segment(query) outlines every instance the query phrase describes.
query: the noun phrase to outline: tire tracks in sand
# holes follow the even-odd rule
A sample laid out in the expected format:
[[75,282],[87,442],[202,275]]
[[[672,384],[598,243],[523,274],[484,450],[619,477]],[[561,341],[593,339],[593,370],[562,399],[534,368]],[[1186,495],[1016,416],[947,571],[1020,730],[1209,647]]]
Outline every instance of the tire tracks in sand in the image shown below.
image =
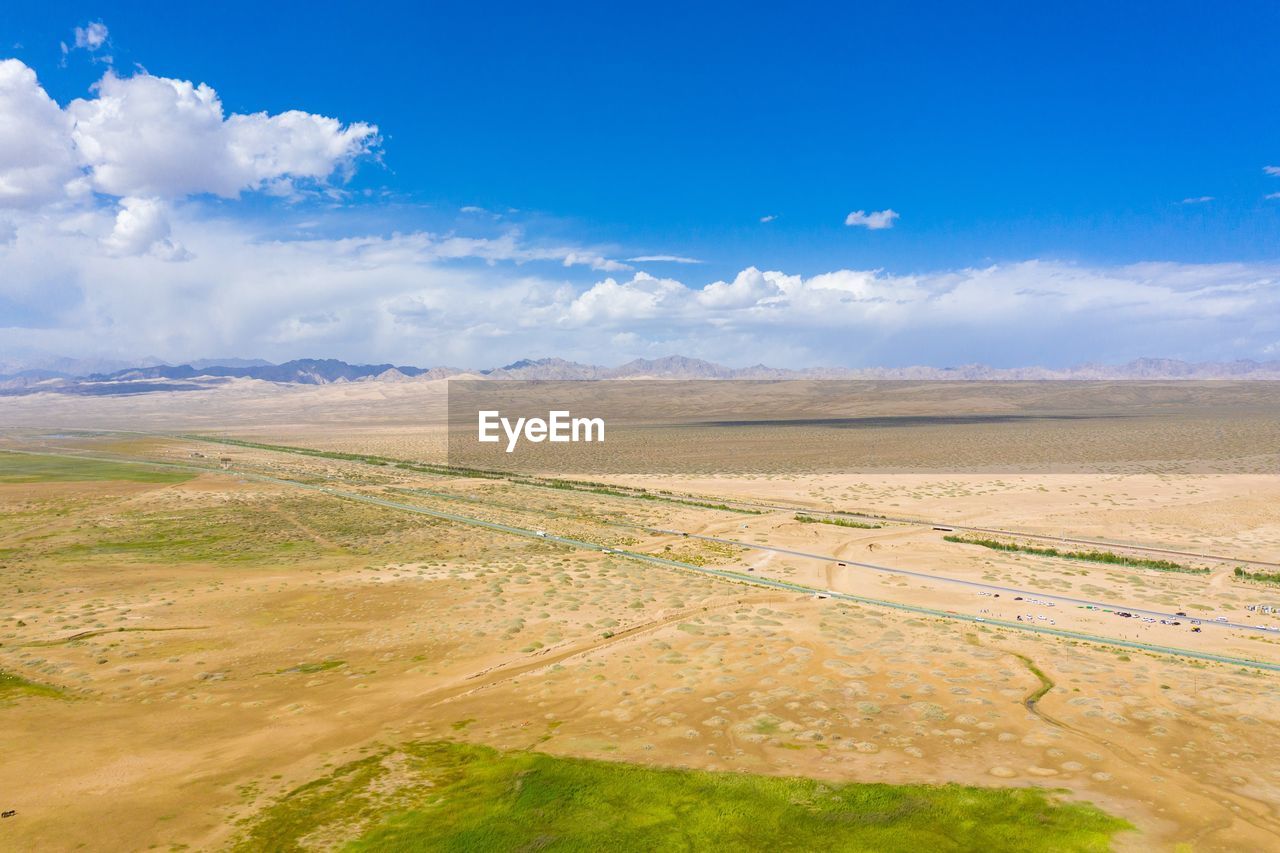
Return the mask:
[[[1050,726],[1072,734],[1110,753],[1120,761],[1121,765],[1136,772],[1140,768],[1149,768],[1148,760],[1134,753],[1110,739],[1069,723],[1045,711],[1039,703],[1056,687],[1055,682],[1035,664],[1031,658],[1018,652],[993,646],[995,650],[1014,657],[1040,682],[1040,686],[1023,696],[1022,703],[1032,715]],[[1177,789],[1184,800],[1206,799],[1220,809],[1226,804],[1234,817],[1268,834],[1280,836],[1280,824],[1268,803],[1192,778],[1189,784],[1171,782],[1166,778],[1164,785]],[[1209,836],[1230,828],[1234,824],[1233,816],[1223,816],[1196,828],[1193,835],[1185,841],[1198,848]]]

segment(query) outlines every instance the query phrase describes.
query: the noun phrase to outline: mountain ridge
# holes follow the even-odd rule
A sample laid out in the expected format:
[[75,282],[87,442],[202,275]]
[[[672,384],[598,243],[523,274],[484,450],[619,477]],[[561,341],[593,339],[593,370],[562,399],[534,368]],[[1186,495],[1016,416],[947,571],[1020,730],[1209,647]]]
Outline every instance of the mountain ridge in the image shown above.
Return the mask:
[[1067,368],[994,368],[980,363],[941,368],[926,366],[858,368],[817,367],[793,369],[768,367],[764,364],[735,368],[681,354],[652,359],[635,359],[613,367],[588,364],[553,357],[521,359],[497,368],[473,370],[444,366],[426,368],[388,363],[353,364],[337,359],[298,359],[276,364],[257,359],[224,359],[229,365],[203,360],[178,365],[150,364],[76,376],[49,369],[31,369],[0,376],[0,394],[9,395],[46,392],[93,395],[100,394],[141,393],[156,390],[192,390],[240,379],[262,380],[279,384],[322,385],[349,382],[409,382],[472,376],[490,380],[583,380],[624,379],[743,380],[822,379],[951,381],[1212,380],[1280,380],[1280,361],[1189,362],[1163,358],[1139,358],[1121,365],[1090,363]]

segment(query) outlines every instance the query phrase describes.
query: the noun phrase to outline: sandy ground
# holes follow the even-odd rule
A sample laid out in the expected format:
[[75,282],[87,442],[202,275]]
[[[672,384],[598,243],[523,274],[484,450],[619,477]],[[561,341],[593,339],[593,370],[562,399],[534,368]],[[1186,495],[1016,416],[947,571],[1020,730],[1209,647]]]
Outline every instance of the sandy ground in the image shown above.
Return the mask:
[[[64,691],[65,699],[20,695],[0,705],[0,807],[18,812],[0,824],[0,846],[12,849],[128,849],[179,844],[217,849],[272,798],[379,743],[433,736],[606,759],[844,780],[1052,786],[1131,820],[1139,829],[1120,838],[1125,849],[1261,850],[1280,844],[1280,700],[1275,673],[1045,636],[746,585],[244,479],[239,472],[321,481],[422,506],[678,560],[993,620],[1028,614],[1074,631],[1280,663],[1280,635],[1123,621],[1108,613],[986,596],[955,579],[1029,590],[1043,601],[1073,597],[1245,622],[1267,619],[1247,606],[1280,602],[1280,588],[1236,581],[1228,561],[1201,560],[1209,575],[1145,571],[1020,555],[945,542],[931,524],[889,523],[876,531],[797,523],[789,510],[748,515],[675,504],[374,468],[369,465],[170,440],[53,438],[8,432],[2,443],[216,466],[223,455],[230,469],[173,485],[121,482],[0,484],[0,669]],[[683,492],[1058,534],[1280,561],[1279,479],[1221,459],[1205,470],[938,472],[615,474],[615,482]],[[206,422],[254,439],[303,444],[317,435],[313,420],[291,428],[284,418],[334,401],[336,392],[290,391],[287,400],[252,386],[245,405]],[[331,435],[327,446],[384,452],[427,445],[430,431],[356,423]],[[645,529],[678,530],[740,541],[733,547]],[[78,411],[60,400],[48,422],[67,428]],[[838,560],[923,572],[930,578],[834,564]],[[750,547],[781,547],[833,557],[813,560]],[[121,401],[92,401],[95,426]],[[393,387],[377,391],[418,405],[421,396]],[[370,391],[351,386],[353,412]],[[1053,686],[1028,706],[1042,685],[1037,668]],[[1246,445],[1237,460],[1265,455]]]
[[887,472],[806,476],[802,482],[791,478],[701,477],[613,477],[608,479],[633,485],[669,488],[765,502],[785,502],[821,509],[889,515],[1058,536],[1067,535],[1280,562],[1280,476],[1273,474],[1215,474],[1183,475],[1072,473],[1045,473],[988,475],[969,473],[917,474]]

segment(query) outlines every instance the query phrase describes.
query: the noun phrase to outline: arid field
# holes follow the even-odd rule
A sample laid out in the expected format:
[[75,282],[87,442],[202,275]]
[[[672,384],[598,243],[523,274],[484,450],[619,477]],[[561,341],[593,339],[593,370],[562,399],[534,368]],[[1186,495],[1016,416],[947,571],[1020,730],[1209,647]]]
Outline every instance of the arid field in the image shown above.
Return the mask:
[[1280,394],[1273,383],[1049,383],[1028,391],[997,383],[888,384],[799,424],[800,406],[758,424],[642,423],[574,471],[551,465],[501,476],[447,465],[443,382],[365,382],[307,388],[241,380],[207,391],[104,398],[37,396],[0,400],[0,755],[0,849],[107,849],[642,849],[695,847],[809,849],[1267,850],[1280,846]]

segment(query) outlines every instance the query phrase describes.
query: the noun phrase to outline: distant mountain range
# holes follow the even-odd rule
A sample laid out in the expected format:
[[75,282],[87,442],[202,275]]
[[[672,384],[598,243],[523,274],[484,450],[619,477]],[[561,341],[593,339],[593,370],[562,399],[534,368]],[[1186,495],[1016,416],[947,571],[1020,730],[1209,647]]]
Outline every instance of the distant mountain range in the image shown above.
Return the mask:
[[389,364],[367,365],[352,365],[336,359],[300,359],[277,365],[266,362],[258,364],[204,364],[171,366],[165,365],[131,368],[104,374],[92,374],[83,378],[95,382],[120,382],[162,379],[192,379],[197,377],[248,378],[280,383],[321,384],[377,378],[387,374],[389,378],[441,378],[462,372],[448,368],[427,369]]
[[[657,379],[771,379],[956,380],[1200,380],[1253,379],[1280,380],[1280,361],[1186,362],[1169,359],[1142,358],[1122,365],[1087,364],[1063,369],[1038,368],[994,368],[977,364],[950,368],[918,367],[888,368],[824,368],[782,369],[758,365],[742,368],[732,368],[699,359],[676,355],[657,359],[637,359],[615,367],[584,364],[556,358],[524,359],[495,369],[474,370],[446,367],[424,368],[386,363],[357,365],[334,359],[301,359],[275,364],[258,359],[203,360],[181,365],[147,364],[102,372],[75,373],[50,369],[28,369],[0,376],[0,395],[21,395],[44,392],[94,396],[212,388],[236,379],[252,379],[278,383],[312,385],[369,381],[416,381],[465,376],[479,378],[520,380]],[[67,368],[76,363],[67,358]]]
[[856,379],[879,380],[1089,380],[1124,379],[1280,379],[1280,361],[1259,362],[1250,361],[1190,363],[1171,359],[1142,358],[1123,365],[1087,364],[1064,369],[1034,368],[995,368],[979,364],[942,368],[919,366],[896,368],[820,368],[786,369],[757,365],[741,368],[732,368],[699,359],[676,355],[652,360],[637,359],[613,368],[576,363],[554,358],[524,360],[482,373],[491,378],[514,379],[620,379],[643,378],[698,379]]

